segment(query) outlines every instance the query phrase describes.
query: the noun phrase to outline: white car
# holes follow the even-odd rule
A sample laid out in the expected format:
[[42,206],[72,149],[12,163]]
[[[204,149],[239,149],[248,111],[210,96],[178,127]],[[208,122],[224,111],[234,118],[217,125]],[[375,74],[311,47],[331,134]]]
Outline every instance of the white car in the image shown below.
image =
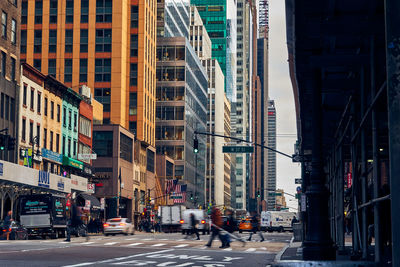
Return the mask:
[[130,234],[133,235],[134,233],[134,226],[129,218],[113,218],[106,221],[103,226],[104,228],[104,235],[109,235],[122,234],[126,235]]
[[182,234],[185,234],[190,233],[191,229],[190,219],[190,215],[193,213],[197,222],[197,227],[198,231],[203,233],[203,235],[211,233],[210,232],[210,225],[209,220],[205,211],[204,210],[196,209],[186,209],[182,214],[182,219],[180,220],[181,226]]

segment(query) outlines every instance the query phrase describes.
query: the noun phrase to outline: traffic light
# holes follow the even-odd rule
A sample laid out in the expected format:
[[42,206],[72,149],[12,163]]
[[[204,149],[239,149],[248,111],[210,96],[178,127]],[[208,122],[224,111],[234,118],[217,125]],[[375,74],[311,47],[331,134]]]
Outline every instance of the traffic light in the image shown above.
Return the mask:
[[7,144],[7,149],[9,150],[13,150],[15,149],[16,139],[10,136],[6,136],[8,137]]
[[257,194],[257,198],[260,198],[261,197],[260,192],[258,189]]
[[6,137],[8,137],[4,135],[0,135],[0,150],[3,151],[5,150],[6,146]]
[[199,149],[198,148],[198,139],[196,138],[195,137],[193,146],[194,150],[194,153],[198,153]]
[[193,200],[193,194],[190,195],[190,200]]

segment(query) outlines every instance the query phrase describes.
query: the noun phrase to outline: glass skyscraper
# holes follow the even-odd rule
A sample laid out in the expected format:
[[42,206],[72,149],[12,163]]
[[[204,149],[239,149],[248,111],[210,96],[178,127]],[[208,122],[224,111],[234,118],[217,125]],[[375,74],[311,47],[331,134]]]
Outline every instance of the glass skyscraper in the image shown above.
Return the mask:
[[196,6],[206,28],[212,43],[212,57],[218,60],[225,77],[225,89],[228,99],[232,102],[236,102],[236,46],[237,48],[236,27],[237,23],[236,18],[236,0],[191,0],[191,4]]

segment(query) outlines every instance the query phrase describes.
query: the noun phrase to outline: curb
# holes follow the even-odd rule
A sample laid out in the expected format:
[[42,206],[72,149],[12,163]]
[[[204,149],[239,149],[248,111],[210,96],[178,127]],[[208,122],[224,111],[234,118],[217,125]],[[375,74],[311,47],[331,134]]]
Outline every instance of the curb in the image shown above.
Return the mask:
[[274,263],[276,263],[282,260],[281,259],[282,256],[289,247],[290,247],[294,240],[294,237],[292,237],[292,238],[289,244],[288,244],[277,254],[276,255],[274,259]]

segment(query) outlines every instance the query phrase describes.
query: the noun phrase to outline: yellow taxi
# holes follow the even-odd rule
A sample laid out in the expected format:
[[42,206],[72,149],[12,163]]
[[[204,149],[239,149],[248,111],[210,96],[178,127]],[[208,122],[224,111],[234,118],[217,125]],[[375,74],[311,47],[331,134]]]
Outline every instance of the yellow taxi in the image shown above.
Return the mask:
[[244,231],[252,231],[252,227],[251,220],[250,218],[246,218],[246,219],[241,220],[239,224],[239,233],[242,233]]

